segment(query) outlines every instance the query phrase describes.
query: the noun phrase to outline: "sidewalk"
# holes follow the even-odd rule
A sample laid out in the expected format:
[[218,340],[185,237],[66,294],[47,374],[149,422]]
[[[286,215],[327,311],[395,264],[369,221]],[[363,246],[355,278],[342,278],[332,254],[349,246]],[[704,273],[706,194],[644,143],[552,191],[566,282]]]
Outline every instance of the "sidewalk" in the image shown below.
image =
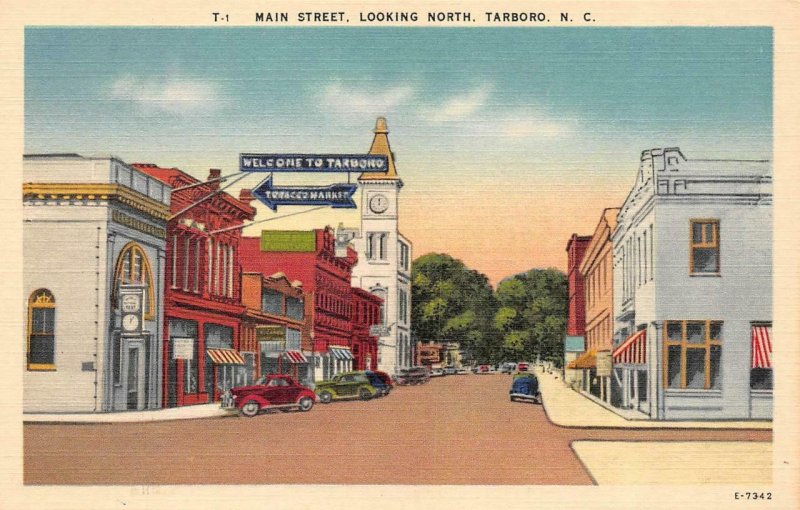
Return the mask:
[[659,421],[637,416],[639,412],[621,411],[629,416],[624,417],[604,406],[608,405],[596,399],[587,397],[564,385],[560,372],[547,373],[537,368],[537,373],[543,398],[544,407],[549,420],[554,424],[565,427],[598,427],[621,428],[702,428],[725,429],[772,429],[772,422],[763,420],[729,421]]
[[140,411],[100,413],[29,413],[23,414],[23,422],[28,423],[123,423],[164,421],[209,418],[218,418],[237,415],[236,410],[222,409],[219,403],[206,404],[163,409]]
[[647,485],[722,484],[743,485],[749,488],[767,486],[772,483],[772,457],[773,449],[771,443],[729,442],[655,442],[573,441],[570,446],[587,469],[597,485]]

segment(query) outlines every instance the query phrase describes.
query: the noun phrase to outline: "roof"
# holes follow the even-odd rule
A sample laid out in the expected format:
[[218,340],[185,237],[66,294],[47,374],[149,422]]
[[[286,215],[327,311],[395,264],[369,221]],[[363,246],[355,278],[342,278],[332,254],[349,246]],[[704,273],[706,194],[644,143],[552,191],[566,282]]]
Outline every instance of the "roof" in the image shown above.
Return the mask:
[[385,117],[378,117],[374,131],[375,135],[369,153],[371,155],[385,155],[388,159],[388,172],[384,173],[368,172],[362,173],[358,180],[399,180],[394,161],[394,156],[391,150],[388,138],[389,131]]
[[[163,168],[151,163],[134,163],[129,166],[131,166],[153,177],[174,188],[180,187],[193,184],[199,184],[204,182],[177,168]],[[243,212],[246,218],[253,219],[256,213],[255,208],[225,192],[221,192],[216,195],[228,204]],[[204,192],[209,193],[217,190],[210,184],[202,184],[196,187]],[[180,194],[180,190],[172,192]]]

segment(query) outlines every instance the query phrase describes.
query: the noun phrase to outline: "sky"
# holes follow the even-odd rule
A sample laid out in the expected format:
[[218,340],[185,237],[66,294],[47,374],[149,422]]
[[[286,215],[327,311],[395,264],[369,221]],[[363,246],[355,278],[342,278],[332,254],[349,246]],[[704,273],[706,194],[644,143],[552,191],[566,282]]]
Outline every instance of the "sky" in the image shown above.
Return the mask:
[[[566,244],[572,232],[591,236],[604,208],[621,206],[634,181],[641,150],[677,145],[688,158],[772,159],[772,31],[768,28],[442,28],[407,27],[365,28],[332,27],[172,28],[27,28],[25,34],[25,153],[74,152],[84,155],[116,155],[128,163],[145,162],[182,169],[203,179],[211,168],[221,168],[224,175],[237,172],[239,152],[358,153],[370,149],[376,117],[385,116],[401,179],[400,230],[413,242],[414,258],[429,252],[448,253],[488,276],[492,282],[532,268],[566,268]],[[331,225],[359,226],[358,210],[323,209],[246,228],[245,235],[258,235],[262,228],[308,229]],[[275,174],[275,185],[328,184],[347,178],[340,174],[315,175]],[[259,205],[257,220],[303,211],[301,207],[280,207],[277,214]],[[257,185],[263,175],[253,175],[231,186],[230,192]]]

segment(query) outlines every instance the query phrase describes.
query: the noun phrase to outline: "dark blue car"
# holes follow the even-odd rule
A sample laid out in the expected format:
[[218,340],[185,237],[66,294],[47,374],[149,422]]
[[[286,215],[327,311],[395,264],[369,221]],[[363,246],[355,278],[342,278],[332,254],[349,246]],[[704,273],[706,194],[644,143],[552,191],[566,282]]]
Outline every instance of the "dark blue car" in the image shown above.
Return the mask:
[[391,388],[384,380],[384,379],[374,372],[370,371],[366,371],[364,372],[370,383],[374,388],[378,390],[380,396],[384,396],[389,394]]
[[509,392],[511,401],[521,400],[530,401],[541,404],[541,393],[540,395],[538,380],[535,375],[528,373],[521,374],[516,374],[513,379],[512,386]]

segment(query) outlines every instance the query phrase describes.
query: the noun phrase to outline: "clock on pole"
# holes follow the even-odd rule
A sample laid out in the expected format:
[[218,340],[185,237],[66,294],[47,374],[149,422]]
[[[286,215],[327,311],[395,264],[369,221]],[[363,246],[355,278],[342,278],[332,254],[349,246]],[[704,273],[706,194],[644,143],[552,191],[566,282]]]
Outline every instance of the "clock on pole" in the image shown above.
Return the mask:
[[120,290],[119,299],[121,315],[121,326],[122,334],[126,336],[133,336],[140,335],[143,331],[145,287],[141,285],[121,285]]

